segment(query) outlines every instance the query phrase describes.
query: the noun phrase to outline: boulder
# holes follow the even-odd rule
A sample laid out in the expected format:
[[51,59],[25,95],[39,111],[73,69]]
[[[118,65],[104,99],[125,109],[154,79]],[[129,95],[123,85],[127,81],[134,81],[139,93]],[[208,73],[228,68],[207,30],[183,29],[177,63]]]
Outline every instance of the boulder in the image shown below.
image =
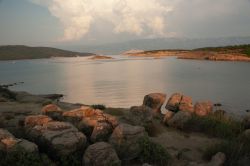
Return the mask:
[[108,141],[109,138],[112,133],[113,129],[113,128],[109,123],[105,122],[98,122],[96,126],[95,126],[91,135],[91,141],[94,142]]
[[132,125],[144,126],[148,126],[147,125],[152,123],[153,118],[153,114],[152,109],[146,106],[134,106],[132,107],[131,107],[129,111],[128,111],[124,117],[124,118],[126,121],[128,123]]
[[26,128],[29,127],[33,127],[37,125],[40,125],[41,126],[48,123],[49,122],[53,120],[49,117],[44,115],[30,115],[32,116],[27,116],[25,119],[24,124]]
[[179,111],[187,111],[193,113],[194,111],[194,107],[192,103],[192,98],[188,96],[185,96],[183,95],[180,102],[179,107]]
[[125,160],[130,160],[135,158],[138,157],[142,149],[141,148],[139,144],[139,142],[142,138],[146,136],[146,133],[144,127],[137,126],[133,126],[128,124],[120,124],[120,125],[116,127],[111,136],[109,140],[109,143],[114,146],[114,147],[120,158],[120,159]]
[[[36,143],[39,147],[40,148],[47,152],[51,157],[58,158],[67,156],[79,151],[83,150],[86,144],[86,139],[85,135],[78,131],[74,126],[69,123],[56,121],[52,121],[49,117],[43,116],[43,120],[41,120],[41,115],[37,115],[39,116],[31,116],[26,117],[25,122],[25,126],[24,126],[26,134],[29,140],[30,140]],[[36,122],[36,117],[37,117],[37,121]],[[39,123],[34,123],[37,122]]]
[[196,115],[201,116],[205,116],[209,114],[213,111],[213,104],[209,101],[205,102],[197,102],[194,107],[194,111]]
[[226,160],[226,155],[224,153],[220,152],[217,153],[217,154],[213,156],[210,162],[210,163],[207,164],[207,166],[223,166]]
[[175,114],[175,113],[171,111],[167,111],[164,117],[163,122],[164,124],[168,124],[168,122]]
[[182,97],[182,94],[178,93],[176,93],[172,95],[169,99],[167,103],[166,108],[167,109],[171,111],[176,112],[179,110],[179,105],[181,101]]
[[85,152],[84,156],[83,157],[83,165],[86,166],[106,166],[113,165],[117,166],[121,165],[121,162],[117,155],[116,151],[115,151],[111,145],[105,142],[99,142],[89,146]]
[[183,95],[179,93],[174,93],[176,94],[173,94],[170,98],[167,103],[166,108],[167,109],[174,112],[181,111],[187,111],[192,113],[194,112],[194,108],[192,102],[192,98],[188,96]]
[[82,108],[66,112],[63,113],[63,120],[69,122],[73,124],[80,130],[88,136],[90,137],[94,128],[98,123],[99,122],[105,122],[109,124],[114,128],[118,125],[118,121],[117,118],[108,114],[106,114],[102,111],[97,109],[94,109],[90,107],[80,107]]
[[159,113],[161,112],[161,107],[164,103],[166,99],[166,94],[160,93],[153,93],[149,94],[145,96],[143,101],[143,105],[150,107],[154,112]]
[[183,129],[184,126],[186,122],[192,118],[192,114],[190,112],[184,111],[180,111],[178,112],[168,121],[168,125],[171,127],[177,128],[179,129]]
[[58,120],[62,118],[63,111],[58,106],[54,104],[51,104],[44,106],[41,111],[43,115],[46,115],[52,118],[53,119]]
[[2,129],[0,129],[0,151],[6,153],[10,153],[16,151],[21,151],[19,150],[29,153],[36,153],[38,152],[38,148],[37,145],[24,139],[18,139],[16,138],[10,133],[6,130]]

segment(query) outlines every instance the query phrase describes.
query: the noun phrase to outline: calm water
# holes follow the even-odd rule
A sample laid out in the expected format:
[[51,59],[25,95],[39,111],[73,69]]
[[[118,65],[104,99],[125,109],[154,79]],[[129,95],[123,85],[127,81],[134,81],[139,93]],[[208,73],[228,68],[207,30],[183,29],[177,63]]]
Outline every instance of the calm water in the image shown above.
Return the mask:
[[215,62],[203,61],[181,60],[175,59],[174,57],[163,59],[131,58],[119,56],[115,56],[116,60],[103,60],[95,61],[84,58],[61,58],[38,60],[8,61],[0,62],[0,83],[11,83],[23,81],[24,84],[13,87],[16,90],[26,91],[37,94],[58,93],[66,94],[64,100],[70,102],[78,102],[88,104],[104,104],[108,106],[121,107],[129,107],[133,105],[141,105],[144,95],[153,92],[162,92],[167,93],[168,97],[175,92],[180,92],[193,97],[194,101],[201,100],[209,100],[222,103],[228,111],[236,113],[244,113],[245,109],[250,109],[250,64],[241,62]]

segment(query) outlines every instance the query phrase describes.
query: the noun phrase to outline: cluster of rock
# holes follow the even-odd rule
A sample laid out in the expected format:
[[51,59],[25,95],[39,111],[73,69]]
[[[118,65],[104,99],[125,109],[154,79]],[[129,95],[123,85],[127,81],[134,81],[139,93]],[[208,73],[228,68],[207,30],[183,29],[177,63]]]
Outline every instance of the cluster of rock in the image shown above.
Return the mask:
[[139,145],[139,140],[147,136],[144,127],[129,124],[119,123],[118,119],[111,115],[107,114],[100,110],[89,107],[81,107],[81,108],[69,111],[64,111],[55,104],[50,104],[43,107],[40,115],[32,115],[26,116],[22,126],[25,137],[28,141],[21,139],[22,140],[17,139],[7,131],[0,129],[0,151],[7,151],[17,145],[24,146],[25,150],[29,150],[31,152],[38,151],[46,152],[50,158],[60,161],[64,158],[71,155],[80,154],[82,155],[82,159],[83,165],[96,165],[100,166],[113,165],[121,165],[122,161],[132,160],[136,158],[140,155],[141,149]]
[[183,95],[179,93],[174,93],[169,99],[165,108],[167,109],[163,122],[168,125],[172,127],[179,128],[183,128],[183,126],[192,116],[192,114],[194,114],[198,116],[206,116],[212,112],[213,110],[213,105],[212,103],[208,101],[202,102],[198,102],[194,105],[193,105],[191,97]]

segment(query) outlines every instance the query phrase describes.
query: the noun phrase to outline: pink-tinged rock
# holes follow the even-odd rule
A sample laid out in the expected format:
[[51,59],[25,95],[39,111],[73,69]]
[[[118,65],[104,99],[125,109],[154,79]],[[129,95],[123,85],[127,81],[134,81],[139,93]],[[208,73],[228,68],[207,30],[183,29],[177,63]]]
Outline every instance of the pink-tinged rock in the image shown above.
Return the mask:
[[43,115],[46,115],[52,118],[52,119],[56,119],[57,120],[61,118],[63,113],[63,112],[57,105],[53,104],[49,104],[49,105],[44,106],[41,111]]
[[35,115],[33,116],[27,116],[25,119],[24,123],[27,128],[27,126],[29,127],[33,127],[37,125],[42,125],[46,124],[51,121],[53,120],[49,117],[44,115]]
[[182,94],[178,93],[176,93],[172,95],[169,99],[167,103],[166,108],[167,109],[171,111],[177,112],[179,108],[180,103],[182,98]]
[[179,111],[187,111],[193,113],[194,111],[194,107],[192,103],[192,98],[188,96],[185,96],[183,95],[180,102],[179,107]]
[[197,102],[194,107],[195,114],[199,116],[205,116],[209,114],[213,111],[213,104],[209,101],[205,102]]
[[161,112],[161,107],[164,103],[166,99],[166,94],[160,93],[153,93],[146,95],[144,98],[143,105],[147,106],[151,108],[152,108],[153,111],[159,113]]

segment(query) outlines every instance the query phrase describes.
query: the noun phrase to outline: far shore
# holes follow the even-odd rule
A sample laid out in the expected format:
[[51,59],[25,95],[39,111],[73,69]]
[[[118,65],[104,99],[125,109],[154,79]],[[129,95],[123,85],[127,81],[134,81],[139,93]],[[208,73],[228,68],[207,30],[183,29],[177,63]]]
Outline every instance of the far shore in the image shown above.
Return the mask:
[[250,46],[248,45],[242,45],[238,46],[233,46],[221,47],[207,48],[203,48],[192,50],[160,50],[142,51],[138,50],[138,51],[125,52],[124,55],[126,55],[136,57],[147,57],[160,58],[172,56],[175,56],[179,59],[184,59],[201,60],[222,61],[239,61],[250,62]]

